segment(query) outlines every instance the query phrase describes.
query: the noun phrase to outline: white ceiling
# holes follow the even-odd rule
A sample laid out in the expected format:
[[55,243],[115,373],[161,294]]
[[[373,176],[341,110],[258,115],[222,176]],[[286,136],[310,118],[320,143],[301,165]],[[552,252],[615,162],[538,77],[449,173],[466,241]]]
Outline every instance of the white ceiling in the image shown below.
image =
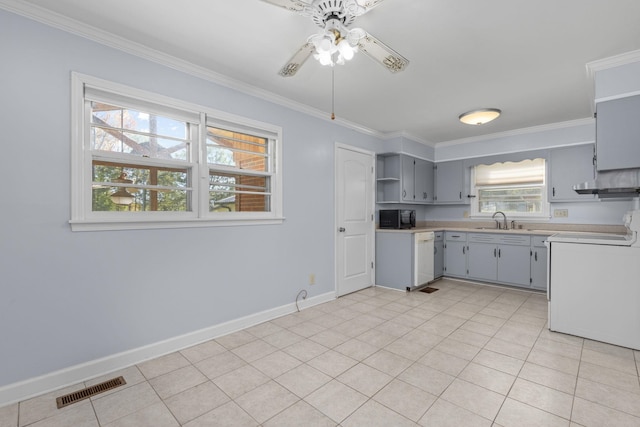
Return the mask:
[[[586,63],[640,49],[640,0],[386,0],[373,10],[357,18],[352,26],[363,28],[410,60],[410,65],[404,72],[393,74],[361,53],[348,63],[335,68],[335,113],[338,118],[384,133],[402,132],[424,142],[435,143],[591,117],[592,113],[593,82],[586,69]],[[310,58],[294,77],[284,79],[276,73],[310,35],[319,30],[310,19],[259,0],[55,0],[23,0],[18,3],[38,6],[255,87],[327,113],[331,112],[331,69]],[[503,116],[486,126],[468,126],[457,122],[458,114],[483,106],[503,109]]]

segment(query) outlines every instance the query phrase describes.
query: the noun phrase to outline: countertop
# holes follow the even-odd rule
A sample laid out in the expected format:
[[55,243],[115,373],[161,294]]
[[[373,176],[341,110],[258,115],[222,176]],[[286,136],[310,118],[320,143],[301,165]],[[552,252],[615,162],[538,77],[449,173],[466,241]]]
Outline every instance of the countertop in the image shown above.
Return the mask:
[[486,233],[511,234],[542,235],[547,236],[558,233],[559,231],[542,230],[516,229],[506,230],[491,228],[493,229],[483,228],[473,228],[451,227],[417,227],[410,229],[383,229],[377,228],[376,232],[408,233],[412,234],[416,233],[432,231],[449,231]]
[[542,224],[538,223],[520,224],[516,224],[516,228],[507,230],[496,229],[493,222],[488,224],[480,222],[457,222],[453,221],[449,222],[437,222],[419,222],[415,228],[409,229],[384,229],[376,228],[376,232],[411,233],[415,233],[433,231],[454,231],[472,233],[489,233],[512,234],[540,235],[547,236],[559,233],[594,233],[617,234],[625,235],[627,231],[623,225],[575,224]]

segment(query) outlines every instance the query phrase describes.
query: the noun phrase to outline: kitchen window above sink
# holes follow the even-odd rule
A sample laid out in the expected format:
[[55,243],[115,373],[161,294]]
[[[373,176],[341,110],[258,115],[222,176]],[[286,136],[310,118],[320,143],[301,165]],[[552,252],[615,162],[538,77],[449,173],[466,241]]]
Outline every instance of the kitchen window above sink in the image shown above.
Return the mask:
[[471,202],[471,217],[490,217],[498,211],[504,212],[510,218],[549,218],[549,204],[547,200],[546,175],[546,162],[544,158],[538,158],[515,162],[496,163],[489,165],[480,164],[471,168],[471,193],[475,196]]

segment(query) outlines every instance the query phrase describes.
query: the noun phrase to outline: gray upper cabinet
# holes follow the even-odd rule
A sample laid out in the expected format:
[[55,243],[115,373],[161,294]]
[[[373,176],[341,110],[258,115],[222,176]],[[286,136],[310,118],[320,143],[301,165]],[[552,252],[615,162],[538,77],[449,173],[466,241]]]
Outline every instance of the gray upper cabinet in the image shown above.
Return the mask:
[[597,112],[596,121],[596,131],[597,169],[601,171],[619,169],[640,168],[640,95],[637,95],[601,102],[596,105]]
[[407,155],[395,153],[377,155],[377,190],[376,199],[377,203],[398,203],[425,204],[433,202],[433,172],[433,163]]
[[549,201],[554,202],[564,202],[597,200],[595,196],[591,194],[578,194],[573,190],[573,186],[588,181],[592,181],[595,177],[594,154],[594,144],[586,144],[577,146],[555,149],[551,150],[550,155],[550,170]]
[[415,159],[412,157],[403,155],[401,156],[402,162],[402,193],[401,197],[403,202],[408,202],[412,203],[416,201],[415,190]]
[[414,175],[415,179],[414,184],[415,201],[422,203],[432,203],[434,198],[434,166],[432,162],[415,158],[415,171]]
[[468,175],[465,170],[464,164],[462,160],[455,161],[441,162],[436,164],[435,169],[435,181],[436,195],[435,202],[439,204],[469,204],[468,191],[469,186],[468,179]]

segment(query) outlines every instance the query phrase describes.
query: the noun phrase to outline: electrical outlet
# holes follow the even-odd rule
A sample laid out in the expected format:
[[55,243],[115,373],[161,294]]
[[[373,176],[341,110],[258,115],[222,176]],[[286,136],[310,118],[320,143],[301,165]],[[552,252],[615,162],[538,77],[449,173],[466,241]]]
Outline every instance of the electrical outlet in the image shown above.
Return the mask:
[[309,285],[314,285],[315,283],[315,274],[313,273],[312,272],[309,276]]
[[568,209],[555,209],[554,212],[554,217],[559,218],[564,218],[568,217]]

